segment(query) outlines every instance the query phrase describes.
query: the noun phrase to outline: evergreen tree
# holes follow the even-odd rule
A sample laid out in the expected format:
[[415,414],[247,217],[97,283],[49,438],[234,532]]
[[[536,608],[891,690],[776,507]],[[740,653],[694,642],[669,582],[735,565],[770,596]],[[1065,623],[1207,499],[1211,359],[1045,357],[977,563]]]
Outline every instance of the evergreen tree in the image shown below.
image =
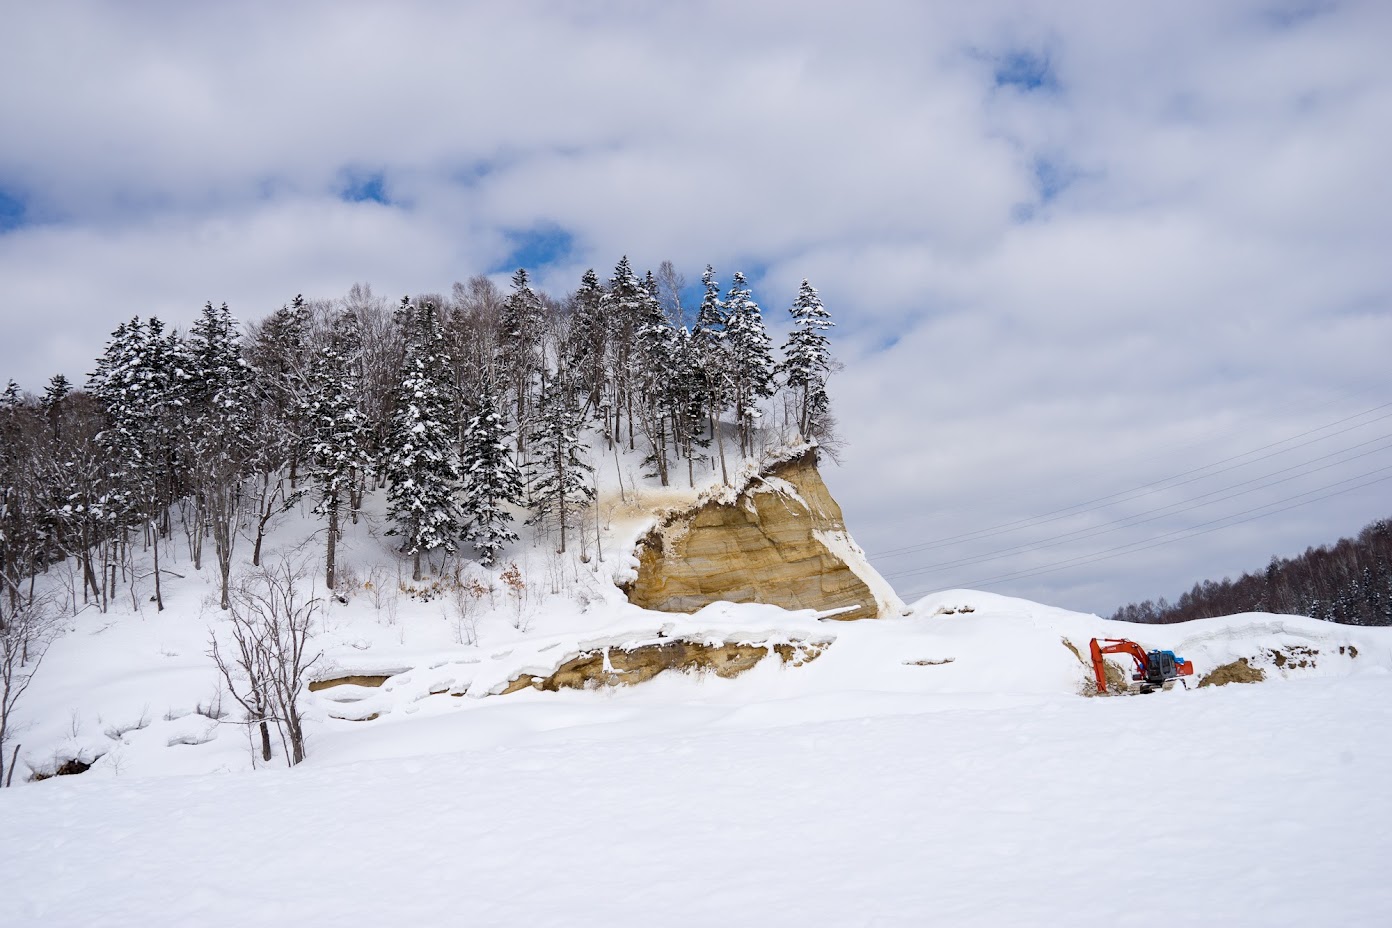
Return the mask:
[[691,336],[694,373],[698,381],[698,388],[705,407],[710,436],[717,443],[723,483],[729,480],[724,451],[724,435],[719,423],[731,395],[730,370],[725,331],[727,316],[713,268],[708,264],[702,276],[704,293]]
[[532,387],[540,368],[541,360],[540,351],[543,320],[543,309],[540,299],[531,286],[526,269],[518,269],[512,279],[513,290],[503,305],[499,325],[499,337],[500,365],[511,383],[518,434],[518,451],[524,450],[525,424],[529,418]]
[[[245,351],[250,368],[254,406],[249,440],[254,455],[250,465],[258,477],[253,498],[257,509],[255,538],[252,555],[252,566],[261,566],[261,552],[268,525],[274,515],[289,508],[300,496],[295,490],[298,481],[300,456],[307,441],[306,429],[301,422],[301,411],[308,392],[307,374],[311,353],[308,342],[310,315],[302,296],[297,295],[290,305],[284,305],[251,329]],[[288,478],[292,492],[284,491]]]
[[679,393],[675,382],[679,364],[679,339],[662,306],[656,292],[657,284],[650,272],[643,285],[644,297],[636,309],[635,350],[632,355],[633,369],[630,377],[636,396],[640,424],[651,450],[649,461],[654,464],[662,486],[669,485],[667,446],[669,435],[675,425]]
[[254,428],[260,467],[266,474],[288,468],[292,487],[298,478],[298,453],[302,446],[302,429],[299,422],[308,365],[312,354],[309,348],[310,315],[302,296],[297,295],[291,304],[282,306],[256,328],[247,349],[256,404]]
[[637,335],[650,294],[633,272],[627,256],[623,256],[617,266],[601,303],[609,331],[610,357],[609,367],[614,383],[615,409],[615,434],[617,438],[621,422],[626,419],[628,427],[628,444],[631,451],[635,448],[634,407],[637,397],[637,386],[634,382],[633,371]]
[[71,386],[65,375],[60,373],[53,376],[46,388],[41,403],[41,407],[49,418],[53,439],[56,443],[60,440],[60,421],[62,404],[71,391]]
[[191,328],[185,351],[187,367],[185,414],[187,424],[216,431],[219,440],[231,434],[244,438],[252,416],[252,370],[242,355],[238,326],[225,303],[215,309],[209,301]]
[[421,554],[443,547],[452,554],[462,520],[456,496],[462,486],[448,403],[448,363],[434,305],[427,301],[416,307],[404,298],[398,317],[409,325],[406,356],[385,458],[385,468],[389,481],[388,514],[394,526],[389,533],[403,536],[402,551],[413,556],[413,580],[421,580]]
[[727,319],[724,304],[719,295],[719,285],[715,278],[713,266],[707,265],[702,276],[704,292],[693,331],[693,336],[710,338],[718,343],[724,330]]
[[585,412],[603,419],[606,434],[612,439],[608,414],[612,406],[606,401],[607,367],[609,334],[604,302],[605,293],[594,270],[590,269],[583,274],[580,286],[573,296],[573,307],[566,354],[568,368],[576,372],[577,378],[586,395]]
[[787,386],[793,391],[799,435],[806,440],[824,437],[829,421],[830,406],[826,386],[832,363],[829,350],[829,341],[824,333],[833,324],[814,288],[804,278],[797,298],[789,311],[793,318],[793,327],[783,348],[785,359],[781,367]]
[[356,318],[345,312],[336,320],[330,338],[313,359],[300,412],[307,438],[303,454],[306,475],[314,487],[316,500],[314,513],[327,519],[326,567],[326,587],[336,589],[336,552],[344,508],[351,505],[351,491],[361,473],[369,469],[372,463],[367,447],[369,439],[367,422],[357,403],[360,390],[355,363],[361,340]]
[[758,403],[774,394],[774,363],[771,351],[771,341],[764,324],[761,312],[751,293],[742,274],[737,272],[725,300],[728,315],[725,330],[729,365],[728,374],[741,440],[741,451],[746,457],[753,453],[753,422],[762,414]]
[[201,567],[203,526],[212,534],[221,580],[221,608],[230,608],[230,568],[243,505],[248,497],[242,489],[256,450],[251,440],[256,409],[251,368],[242,356],[238,326],[225,303],[216,309],[209,301],[191,329],[182,354],[182,368],[187,375],[180,385],[183,393],[183,460],[187,463],[188,489],[192,491],[196,524],[192,536],[195,567]]
[[542,397],[540,410],[531,437],[536,455],[531,467],[534,477],[533,494],[535,514],[529,523],[554,523],[559,529],[561,553],[567,550],[567,526],[584,503],[594,498],[595,493],[585,476],[594,469],[584,458],[584,447],[579,440],[583,421],[573,388],[563,368],[557,374]]
[[496,564],[498,553],[505,544],[517,540],[517,535],[509,526],[514,518],[505,506],[521,504],[523,493],[523,477],[516,465],[511,449],[512,439],[499,408],[500,400],[493,385],[485,379],[481,392],[472,404],[472,413],[465,432],[462,466],[465,482],[464,508],[471,521],[469,534],[483,564],[490,567]]
[[146,325],[136,318],[117,327],[89,382],[89,389],[102,405],[108,422],[96,438],[106,452],[112,489],[110,501],[116,519],[143,526],[154,557],[153,581],[157,608],[163,609],[158,545],[167,528],[167,507],[173,502],[180,480],[175,441],[183,432],[183,408],[187,375],[181,362],[181,350],[175,335],[165,333],[162,322],[152,316]]
[[675,330],[671,372],[665,386],[672,419],[675,439],[687,460],[689,485],[694,487],[694,465],[697,446],[708,447],[709,442],[699,436],[706,423],[707,388],[703,370],[692,333],[683,326]]

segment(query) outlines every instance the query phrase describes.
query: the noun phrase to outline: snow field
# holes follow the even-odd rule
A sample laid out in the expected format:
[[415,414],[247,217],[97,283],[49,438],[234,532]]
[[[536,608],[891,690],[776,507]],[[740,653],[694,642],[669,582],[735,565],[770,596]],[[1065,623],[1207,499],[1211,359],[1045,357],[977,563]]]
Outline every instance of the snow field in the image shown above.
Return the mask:
[[[0,816],[15,836],[2,850],[12,924],[123,925],[526,923],[538,925],[1033,925],[1078,922],[1146,926],[1162,920],[1235,925],[1378,924],[1387,911],[1382,864],[1392,847],[1389,740],[1392,675],[1376,673],[1104,701],[1043,695],[996,707],[842,696],[843,720],[810,720],[815,705],[766,703],[757,721],[736,711],[683,714],[657,704],[618,706],[608,724],[584,725],[559,706],[552,729],[469,751],[341,763],[326,750],[298,769],[167,779],[66,777],[0,795]],[[699,688],[736,690],[739,679]]]

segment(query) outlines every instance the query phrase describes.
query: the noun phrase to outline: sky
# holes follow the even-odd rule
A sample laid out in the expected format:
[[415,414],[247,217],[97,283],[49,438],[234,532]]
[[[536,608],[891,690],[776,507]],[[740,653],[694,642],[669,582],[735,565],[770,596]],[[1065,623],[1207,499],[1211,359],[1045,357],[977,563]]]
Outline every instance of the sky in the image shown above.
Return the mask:
[[562,294],[591,266],[606,276],[623,253],[641,270],[669,259],[694,283],[708,262],[723,282],[743,270],[771,321],[781,323],[803,277],[812,280],[837,322],[833,347],[844,366],[831,385],[844,448],[825,474],[854,535],[903,595],[968,585],[1105,615],[1128,601],[1176,596],[1197,581],[1237,575],[1392,515],[1392,186],[1384,175],[1392,161],[1392,5],[1376,2],[801,3],[3,3],[0,15],[0,374],[35,392],[56,372],[81,383],[113,327],[138,313],[185,326],[209,299],[254,320],[299,294],[332,299],[362,281],[384,295],[449,291],[453,281],[527,265],[542,288]]

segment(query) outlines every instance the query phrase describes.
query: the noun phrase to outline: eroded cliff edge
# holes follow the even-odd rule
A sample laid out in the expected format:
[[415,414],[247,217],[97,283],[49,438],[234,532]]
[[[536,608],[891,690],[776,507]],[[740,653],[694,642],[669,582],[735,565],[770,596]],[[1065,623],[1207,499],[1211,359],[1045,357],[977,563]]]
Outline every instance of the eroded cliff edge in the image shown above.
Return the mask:
[[871,618],[896,612],[902,606],[890,587],[870,566],[846,530],[841,510],[819,475],[816,449],[810,449],[761,471],[740,490],[705,500],[692,508],[669,515],[639,542],[637,578],[624,588],[632,603],[652,610],[690,613],[717,601],[769,603],[791,609],[839,610],[836,619]]

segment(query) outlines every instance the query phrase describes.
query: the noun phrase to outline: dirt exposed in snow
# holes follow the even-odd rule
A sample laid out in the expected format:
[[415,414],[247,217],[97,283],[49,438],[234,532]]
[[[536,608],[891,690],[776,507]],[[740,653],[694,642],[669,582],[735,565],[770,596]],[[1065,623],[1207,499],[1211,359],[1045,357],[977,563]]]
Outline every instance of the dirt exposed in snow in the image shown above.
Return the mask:
[[1345,660],[1352,661],[1358,657],[1358,648],[1351,644],[1339,644],[1336,651],[1332,645],[1325,650],[1310,645],[1286,644],[1278,647],[1265,648],[1254,655],[1241,657],[1219,666],[1201,678],[1199,686],[1220,686],[1229,683],[1250,683],[1263,682],[1273,676],[1277,678],[1286,677],[1296,671],[1312,671],[1324,664]]
[[352,685],[376,688],[381,686],[392,676],[403,671],[394,671],[396,672],[376,675],[357,674],[313,681],[308,684],[309,692],[316,692],[342,685]]
[[1133,688],[1127,672],[1113,661],[1104,659],[1103,664],[1107,687],[1107,692],[1102,694],[1098,693],[1093,669],[1090,660],[1084,657],[1079,648],[1067,637],[1061,637],[1061,642],[1073,655],[1084,668],[1084,677],[1078,688],[1079,694],[1090,697],[1099,695],[1131,693]]
[[588,689],[604,686],[624,686],[645,682],[668,670],[696,674],[709,672],[726,679],[738,676],[773,654],[785,664],[797,667],[814,660],[823,653],[827,643],[779,643],[771,645],[752,643],[729,643],[717,644],[676,639],[632,648],[609,648],[582,653],[564,663],[550,676],[522,674],[508,684],[501,692],[507,694],[530,688],[553,692],[562,689]]
[[1083,657],[1078,648],[1066,637],[1062,637],[1061,640],[1063,644],[1074,656],[1078,661],[1086,666],[1087,662]]
[[1198,684],[1199,689],[1210,686],[1222,686],[1231,683],[1254,683],[1263,682],[1266,678],[1265,671],[1258,667],[1252,666],[1247,657],[1241,657],[1234,661],[1219,666],[1201,678]]
[[81,774],[89,770],[99,757],[89,762],[85,762],[77,758],[71,758],[59,764],[51,771],[36,771],[29,777],[30,781],[42,781],[57,776],[69,776]]
[[1269,652],[1273,664],[1279,669],[1283,669],[1287,667],[1302,669],[1316,666],[1316,658],[1319,654],[1318,649],[1301,646],[1292,646],[1284,650],[1273,650]]

